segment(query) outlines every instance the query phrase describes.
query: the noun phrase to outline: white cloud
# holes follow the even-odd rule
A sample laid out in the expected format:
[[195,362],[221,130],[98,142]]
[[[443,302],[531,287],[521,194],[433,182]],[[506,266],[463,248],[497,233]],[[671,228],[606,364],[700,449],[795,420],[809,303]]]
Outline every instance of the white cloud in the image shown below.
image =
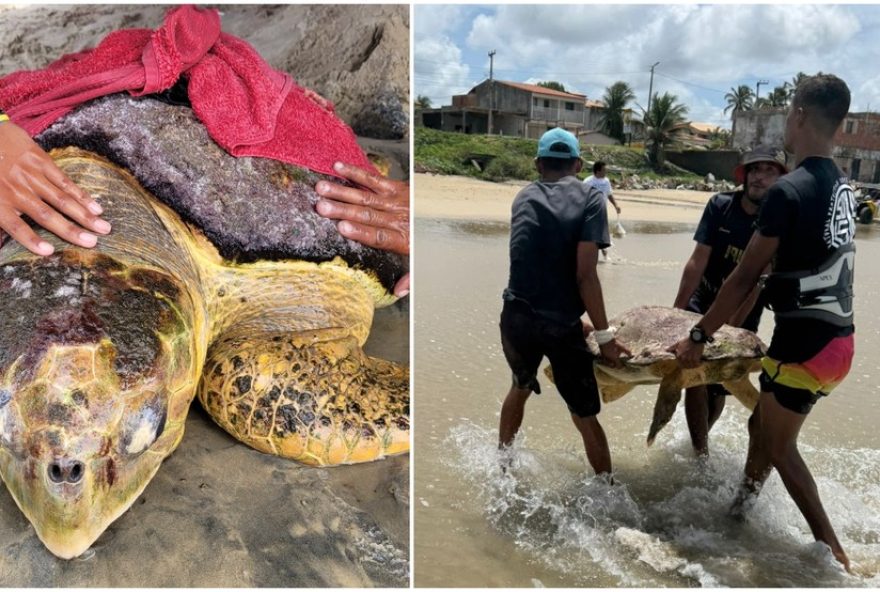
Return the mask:
[[[538,5],[475,6],[458,13],[458,29],[436,24],[461,45],[458,64],[471,63],[470,73],[477,82],[488,70],[487,51],[495,49],[495,78],[506,80],[557,80],[568,89],[599,99],[607,86],[620,79],[631,84],[642,107],[647,103],[650,64],[659,61],[654,80],[654,91],[674,93],[689,106],[693,120],[722,123],[725,92],[741,83],[753,87],[759,78],[771,81],[762,92],[791,79],[796,73],[835,72],[851,85],[854,108],[880,107],[880,85],[875,68],[880,59],[880,6],[812,5],[696,5]],[[451,93],[436,86],[431,90],[447,104]],[[422,41],[417,28],[415,47],[417,69]],[[417,23],[425,7],[416,4],[415,11]],[[478,63],[485,61],[486,66],[478,70]]]
[[445,104],[449,104],[451,95],[465,92],[473,82],[470,76],[470,68],[466,65],[461,63],[461,50],[448,38],[437,38],[426,39],[415,45],[414,49],[415,67],[415,90],[417,95],[425,95],[430,98],[433,106],[438,107]]

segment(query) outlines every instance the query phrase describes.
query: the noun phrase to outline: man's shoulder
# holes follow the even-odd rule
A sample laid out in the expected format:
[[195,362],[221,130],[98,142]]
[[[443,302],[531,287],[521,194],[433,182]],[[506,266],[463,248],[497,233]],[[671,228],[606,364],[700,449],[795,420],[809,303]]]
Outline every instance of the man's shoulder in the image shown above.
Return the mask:
[[708,200],[707,205],[711,210],[720,211],[728,211],[738,198],[739,199],[742,195],[742,191],[731,191],[727,192],[720,192],[715,194]]

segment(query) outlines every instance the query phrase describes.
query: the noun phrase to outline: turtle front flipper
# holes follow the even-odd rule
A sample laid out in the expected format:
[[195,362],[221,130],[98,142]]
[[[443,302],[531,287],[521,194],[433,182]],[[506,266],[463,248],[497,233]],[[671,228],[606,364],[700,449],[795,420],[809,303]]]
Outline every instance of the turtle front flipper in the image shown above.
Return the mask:
[[757,404],[760,395],[758,391],[751,382],[748,374],[737,380],[727,381],[720,383],[749,410],[753,410]]
[[371,461],[409,450],[409,401],[407,368],[394,363],[366,356],[355,339],[344,329],[325,329],[293,333],[266,333],[255,336],[240,336],[217,340],[209,351],[199,395],[200,401],[216,422],[234,437],[258,450],[293,459],[309,465],[337,465]]
[[654,409],[653,417],[649,432],[647,439],[647,446],[651,447],[658,432],[670,421],[681,398],[681,393],[683,386],[683,378],[680,370],[676,370],[663,378],[658,389],[658,394]]

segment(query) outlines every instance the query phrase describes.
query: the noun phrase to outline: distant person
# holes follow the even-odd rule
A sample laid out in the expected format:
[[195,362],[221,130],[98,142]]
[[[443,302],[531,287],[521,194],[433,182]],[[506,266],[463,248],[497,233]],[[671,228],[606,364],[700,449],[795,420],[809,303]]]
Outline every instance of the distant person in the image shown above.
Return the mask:
[[[788,173],[783,150],[762,145],[745,154],[734,171],[734,179],[743,186],[741,190],[716,194],[711,197],[705,208],[694,238],[697,243],[691,256],[684,268],[674,307],[704,314],[714,301],[723,282],[738,264],[751,237],[762,201],[768,190],[782,174]],[[722,412],[728,392],[719,384],[687,388],[685,398],[685,413],[693,447],[699,455],[708,455],[708,434]],[[757,286],[726,323],[757,332],[763,307],[759,301]]]
[[[606,174],[606,163],[602,161],[596,161],[592,168],[594,174],[584,179],[584,184],[599,190],[602,194],[603,198],[611,203],[619,216],[621,209],[613,195],[613,191],[611,183]],[[604,259],[608,259],[607,247],[600,250]],[[609,247],[612,245],[609,240]]]
[[729,319],[758,282],[763,270],[774,260],[773,272],[765,281],[764,296],[775,314],[775,329],[766,357],[762,358],[761,397],[749,422],[750,440],[744,479],[730,512],[735,516],[743,516],[754,500],[773,467],[777,470],[786,488],[807,521],[815,539],[829,545],[835,558],[849,571],[851,565],[824,510],[815,483],[797,448],[797,440],[802,424],[815,403],[832,392],[850,371],[854,348],[853,304],[854,220],[855,203],[849,181],[832,159],[833,137],[848,112],[851,96],[847,85],[834,75],[818,74],[799,84],[787,115],[784,137],[786,150],[794,154],[797,169],[779,179],[767,192],[758,218],[756,230],[738,266],[728,278],[711,307],[687,337],[671,348],[684,368],[698,366],[705,344],[722,324]]
[[[70,243],[88,249],[98,244],[95,233],[106,234],[112,229],[108,222],[98,217],[103,211],[100,205],[66,176],[43,149],[32,140],[28,133],[10,121],[8,117],[0,111],[0,228],[36,255],[47,256],[54,252],[52,245],[41,238],[20,216],[26,215],[41,227]],[[318,214],[341,221],[337,226],[342,235],[370,246],[403,254],[409,254],[409,184],[373,175],[355,166],[337,163],[334,168],[340,176],[362,186],[367,190],[348,187],[328,181],[318,183],[317,193],[328,199],[319,201]],[[394,292],[399,298],[409,293],[409,273],[395,285]],[[0,231],[0,244],[4,241]]]
[[[521,190],[513,202],[511,223],[509,284],[504,292],[500,326],[503,351],[513,374],[513,381],[502,407],[499,431],[499,446],[503,449],[511,445],[522,423],[526,401],[532,392],[541,393],[536,373],[545,355],[552,367],[556,385],[583,440],[589,462],[597,474],[610,476],[612,465],[606,437],[597,417],[600,410],[600,400],[592,363],[594,358],[587,347],[583,333],[593,330],[604,361],[618,366],[621,355],[630,355],[629,351],[618,343],[608,325],[597,269],[598,251],[609,243],[606,205],[600,192],[580,182],[576,176],[582,166],[578,141],[570,132],[554,127],[539,140],[536,163],[540,179]],[[586,309],[593,326],[582,324],[581,316]]]

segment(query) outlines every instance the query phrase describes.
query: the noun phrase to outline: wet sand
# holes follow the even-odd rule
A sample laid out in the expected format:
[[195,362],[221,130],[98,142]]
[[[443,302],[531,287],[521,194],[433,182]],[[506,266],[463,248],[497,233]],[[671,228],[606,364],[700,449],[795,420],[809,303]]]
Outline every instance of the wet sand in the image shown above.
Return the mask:
[[[524,182],[493,183],[460,176],[445,176],[420,173],[414,175],[416,217],[424,218],[462,219],[509,222],[511,204],[518,191],[528,183]],[[663,189],[637,191],[615,191],[614,196],[621,208],[620,220],[626,226],[626,221],[649,221],[665,223],[697,223],[712,192]],[[609,217],[614,221],[613,209],[609,209]]]
[[[71,561],[59,560],[46,550],[4,486],[0,486],[0,585],[18,587],[401,587],[409,584],[409,456],[403,455],[364,465],[316,469],[254,451],[226,434],[193,402],[181,446],[160,466],[158,473],[129,511],[117,520],[82,557]],[[0,75],[17,69],[42,67],[62,54],[95,45],[107,32],[124,27],[156,27],[166,8],[159,6],[0,6]],[[316,7],[266,7],[252,6],[224,7],[223,29],[249,39],[274,66],[284,68],[288,50],[313,47],[316,42],[291,43],[292,36],[278,33],[285,28],[308,40],[310,35],[325,35],[329,27],[352,27],[343,7],[327,7],[326,18],[315,18]],[[372,334],[365,348],[368,354],[404,363],[409,361],[409,301],[376,312]],[[391,176],[406,178],[409,141],[358,139],[367,150],[378,152],[393,161]],[[311,71],[319,67],[317,60],[310,60]]]

